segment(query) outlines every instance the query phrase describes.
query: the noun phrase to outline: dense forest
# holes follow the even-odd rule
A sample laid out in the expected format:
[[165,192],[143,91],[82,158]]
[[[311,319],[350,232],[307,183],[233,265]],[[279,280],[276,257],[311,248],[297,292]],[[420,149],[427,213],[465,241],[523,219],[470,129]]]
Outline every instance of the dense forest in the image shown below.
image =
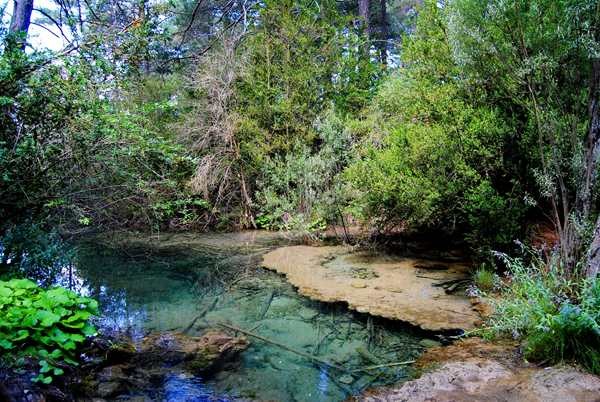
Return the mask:
[[[13,366],[25,354],[42,360],[39,381],[49,382],[64,371],[56,361],[76,364],[75,349],[96,331],[86,320],[96,313],[97,302],[65,291],[57,297],[67,311],[84,302],[85,310],[60,318],[38,302],[57,290],[48,278],[65,263],[69,243],[80,238],[118,229],[146,232],[270,230],[299,232],[317,240],[330,227],[361,227],[375,243],[380,236],[422,235],[451,240],[467,250],[475,266],[471,291],[495,299],[495,314],[473,334],[495,339],[509,337],[523,342],[526,357],[538,362],[576,362],[600,375],[600,208],[597,178],[600,161],[600,2],[587,0],[68,0],[17,0],[0,3],[0,279],[0,348]],[[35,305],[43,326],[70,319],[72,333],[55,332],[51,341],[36,331],[37,319],[17,326]],[[65,335],[70,343],[48,358],[52,342],[65,345]],[[61,45],[48,50],[49,42]]]

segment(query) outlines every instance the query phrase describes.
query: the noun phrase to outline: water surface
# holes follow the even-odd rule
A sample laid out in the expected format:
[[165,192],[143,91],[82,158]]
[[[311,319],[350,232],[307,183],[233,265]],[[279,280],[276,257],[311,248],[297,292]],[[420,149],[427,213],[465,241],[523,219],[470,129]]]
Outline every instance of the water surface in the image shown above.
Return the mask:
[[[397,324],[352,312],[341,305],[329,305],[312,301],[300,296],[281,276],[260,268],[260,254],[279,244],[289,244],[289,240],[273,234],[241,233],[200,235],[182,234],[150,238],[146,236],[132,237],[117,247],[96,241],[78,246],[76,263],[62,275],[63,284],[99,300],[102,314],[97,325],[106,333],[126,332],[136,340],[154,331],[186,331],[195,336],[208,328],[227,323],[253,332],[264,337],[346,368],[350,371],[363,367],[405,361],[415,358],[421,351],[419,336]],[[232,400],[242,399],[288,401],[340,401],[369,387],[387,384],[409,378],[410,367],[383,368],[354,373],[340,372],[278,347],[250,338],[251,346],[240,357],[240,363],[236,368],[218,373],[215,377],[204,379],[174,372],[160,384],[152,384],[141,394],[153,400],[176,401]]]

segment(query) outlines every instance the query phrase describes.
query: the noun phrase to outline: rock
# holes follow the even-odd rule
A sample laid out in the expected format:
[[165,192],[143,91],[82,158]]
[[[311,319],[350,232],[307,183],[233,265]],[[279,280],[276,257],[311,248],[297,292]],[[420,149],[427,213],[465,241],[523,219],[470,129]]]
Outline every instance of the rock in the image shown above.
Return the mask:
[[210,372],[218,369],[235,358],[239,353],[247,348],[249,344],[245,337],[233,337],[217,330],[209,330],[200,337],[193,337],[178,333],[169,332],[152,335],[147,337],[142,341],[139,353],[134,360],[134,364],[141,366],[154,366],[167,364],[171,366],[181,364],[188,370],[198,374],[210,374]]
[[109,364],[113,364],[126,362],[130,360],[137,352],[136,348],[131,340],[119,340],[112,343],[108,348],[106,355],[106,360]]
[[117,396],[127,391],[128,385],[128,376],[124,371],[123,367],[119,366],[110,366],[104,368],[98,373],[97,373],[95,381],[97,385],[94,394],[101,398],[109,398]]
[[424,339],[420,341],[419,344],[420,345],[426,348],[437,347],[441,346],[443,345],[439,342],[431,339]]
[[354,378],[350,375],[348,374],[340,377],[339,377],[338,381],[341,383],[348,385],[353,383],[354,382]]
[[[482,319],[467,297],[457,294],[446,294],[443,287],[435,286],[439,282],[469,279],[469,266],[455,262],[442,264],[449,269],[441,269],[441,263],[421,259],[403,258],[359,252],[354,252],[350,247],[338,246],[290,246],[276,249],[263,255],[263,267],[285,275],[288,281],[296,287],[301,294],[314,300],[325,302],[346,302],[350,309],[395,320],[401,320],[431,331],[449,331],[474,329]],[[368,278],[356,278],[357,267],[361,267],[360,272],[370,272]],[[419,275],[417,265],[436,268]]]
[[468,338],[447,346],[428,349],[417,361],[416,367],[425,370],[434,366],[434,371],[427,372],[418,379],[395,386],[372,390],[354,400],[374,402],[390,401],[440,402],[463,401],[469,402],[482,401],[507,402],[588,402],[597,401],[600,394],[600,378],[580,371],[571,367],[557,367],[543,368],[525,364],[518,352],[518,344],[513,342],[487,342],[479,338]]
[[600,394],[600,378],[579,371],[573,368],[551,368],[547,369],[531,368],[515,368],[498,361],[483,359],[475,359],[468,361],[446,363],[434,371],[425,374],[419,379],[405,383],[400,386],[371,392],[358,400],[370,402],[395,401],[427,402],[475,401],[532,402],[586,402],[597,401]]
[[186,363],[186,368],[190,369],[193,373],[206,374],[223,366],[227,363],[232,361],[238,354],[247,348],[249,344],[246,338],[241,337],[235,338],[218,331],[212,331],[207,333],[200,338],[200,343],[193,352],[193,358]]
[[127,390],[122,381],[114,380],[116,381],[101,382],[98,386],[96,391],[96,395],[102,398],[109,398],[120,394]]
[[128,402],[152,402],[152,399],[149,398],[145,396],[132,396],[125,400]]

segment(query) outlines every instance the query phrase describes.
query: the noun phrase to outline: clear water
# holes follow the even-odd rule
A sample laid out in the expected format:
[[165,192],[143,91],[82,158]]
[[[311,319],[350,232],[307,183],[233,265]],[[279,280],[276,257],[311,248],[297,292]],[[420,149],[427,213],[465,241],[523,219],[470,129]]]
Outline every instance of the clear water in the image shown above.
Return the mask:
[[[76,263],[64,272],[62,283],[84,294],[99,298],[102,314],[98,324],[104,332],[126,332],[136,339],[152,331],[187,331],[192,336],[210,327],[217,327],[217,323],[228,323],[251,331],[264,337],[352,370],[367,366],[405,361],[415,358],[422,351],[418,343],[422,338],[397,324],[351,312],[341,305],[328,305],[311,301],[301,296],[279,275],[260,268],[260,254],[284,240],[265,235],[247,238],[233,235],[183,235],[166,237],[159,241],[134,240],[117,248],[104,246],[98,242],[80,246]],[[177,401],[236,400],[241,399],[287,401],[340,401],[369,387],[400,381],[410,376],[410,367],[382,368],[348,375],[272,345],[250,338],[251,345],[241,356],[240,364],[234,369],[220,372],[213,378],[205,379],[174,371],[161,385],[153,384],[141,393],[152,400]]]

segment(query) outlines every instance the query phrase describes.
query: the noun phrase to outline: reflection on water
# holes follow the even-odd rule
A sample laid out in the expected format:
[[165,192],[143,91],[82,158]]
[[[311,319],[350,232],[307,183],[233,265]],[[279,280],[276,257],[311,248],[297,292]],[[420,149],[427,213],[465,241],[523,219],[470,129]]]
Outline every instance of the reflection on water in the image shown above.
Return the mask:
[[163,385],[163,401],[174,401],[197,402],[204,401],[225,402],[233,400],[226,396],[218,395],[209,387],[205,383],[201,378],[191,376],[185,373],[171,373],[166,378]]
[[[65,267],[59,280],[62,285],[99,300],[102,313],[97,325],[106,333],[126,332],[137,340],[150,331],[189,330],[189,335],[196,335],[220,322],[228,322],[290,347],[345,367],[352,368],[409,360],[420,352],[417,337],[393,325],[350,312],[342,306],[317,303],[302,297],[281,277],[258,267],[260,253],[274,242],[246,242],[243,247],[229,239],[185,235],[184,239],[173,238],[150,247],[144,243],[117,249],[96,244],[79,246],[75,265]],[[225,401],[243,399],[290,401],[339,401],[370,386],[389,383],[408,378],[408,368],[397,368],[365,373],[341,373],[274,346],[250,338],[251,346],[242,354],[240,365],[235,369],[221,372],[207,380],[174,371],[162,384],[149,384],[143,395],[153,400],[176,401]]]

